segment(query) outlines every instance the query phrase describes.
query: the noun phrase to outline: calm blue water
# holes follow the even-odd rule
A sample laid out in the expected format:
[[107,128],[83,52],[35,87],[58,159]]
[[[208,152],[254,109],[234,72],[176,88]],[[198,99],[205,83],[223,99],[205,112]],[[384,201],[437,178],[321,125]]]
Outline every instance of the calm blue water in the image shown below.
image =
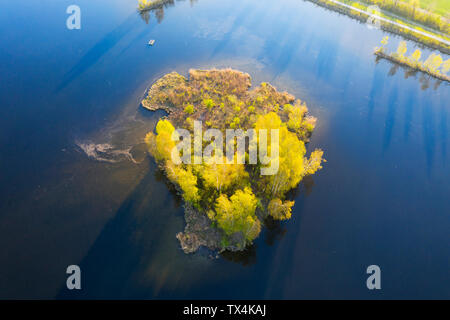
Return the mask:
[[[302,0],[217,0],[175,1],[175,5],[150,16],[148,23],[136,12],[137,0],[57,1],[2,1],[0,14],[0,298],[291,298],[450,298],[450,137],[450,85],[407,73],[385,61],[376,62],[372,52],[385,33]],[[173,70],[186,75],[189,68],[233,67],[251,74],[255,85],[265,80],[307,102],[311,113],[318,118],[318,125],[308,149],[323,148],[328,161],[322,170],[293,193],[296,200],[292,221],[268,226],[252,247],[243,253],[210,259],[206,253],[184,255],[174,235],[184,228],[182,202],[172,193],[145,152],[142,139],[164,113],[150,113],[138,107],[145,90],[155,79]],[[68,293],[65,287],[67,265],[79,264],[82,271],[82,291]],[[382,290],[370,292],[366,287],[366,267],[373,264],[381,266]],[[82,14],[81,30],[66,29],[66,8],[73,3],[80,6]],[[390,36],[390,49],[395,49],[400,37]],[[156,39],[155,47],[147,47],[148,39]],[[408,41],[409,52],[416,46]]]

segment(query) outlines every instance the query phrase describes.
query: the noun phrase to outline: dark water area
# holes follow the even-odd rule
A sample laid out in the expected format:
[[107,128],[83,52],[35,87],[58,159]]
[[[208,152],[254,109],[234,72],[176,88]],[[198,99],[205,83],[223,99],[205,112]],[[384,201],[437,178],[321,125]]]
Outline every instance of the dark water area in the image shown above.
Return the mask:
[[[297,299],[322,298],[450,298],[450,137],[450,86],[375,58],[373,51],[385,33],[303,0],[218,0],[175,1],[164,9],[140,17],[135,0],[45,1],[3,1],[0,7],[0,248],[0,298],[209,298]],[[251,74],[254,86],[265,80],[305,101],[318,123],[307,150],[324,149],[327,164],[292,193],[296,201],[290,222],[269,223],[251,248],[241,254],[225,254],[213,259],[206,250],[192,255],[183,254],[175,235],[184,229],[183,205],[147,154],[142,140],[164,113],[150,113],[139,106],[146,89],[155,80],[171,70],[186,75],[190,68],[231,67]],[[66,266],[78,264],[82,271],[82,291],[66,290]],[[381,266],[382,290],[369,291],[366,286],[366,267],[373,264]],[[81,30],[66,29],[66,8],[73,3],[81,7]],[[389,49],[394,50],[401,38],[390,34]],[[408,41],[408,54],[417,46]],[[146,44],[151,38],[157,40],[152,48]]]

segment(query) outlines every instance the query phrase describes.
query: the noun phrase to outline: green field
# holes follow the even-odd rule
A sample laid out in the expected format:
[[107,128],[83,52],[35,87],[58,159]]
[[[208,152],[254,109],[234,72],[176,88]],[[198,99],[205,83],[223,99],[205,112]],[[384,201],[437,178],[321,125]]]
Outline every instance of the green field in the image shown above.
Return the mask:
[[430,11],[441,15],[450,19],[450,1],[448,0],[420,0],[420,4],[421,8],[425,9]]
[[[447,35],[450,35],[450,0],[355,0],[368,4],[378,6],[382,11],[391,13],[396,16],[404,18],[405,20],[412,21],[418,24],[432,29]],[[422,6],[422,10],[418,8]]]

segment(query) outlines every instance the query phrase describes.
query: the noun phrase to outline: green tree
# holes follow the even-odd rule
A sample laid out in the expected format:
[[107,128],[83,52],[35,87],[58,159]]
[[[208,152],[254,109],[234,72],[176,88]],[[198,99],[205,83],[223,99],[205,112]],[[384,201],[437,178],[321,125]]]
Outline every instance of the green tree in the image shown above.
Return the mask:
[[211,110],[214,106],[215,105],[213,100],[209,98],[210,99],[205,99],[203,100],[203,104],[210,112]]
[[189,104],[185,107],[184,112],[188,114],[193,114],[194,112],[194,106],[191,104]]

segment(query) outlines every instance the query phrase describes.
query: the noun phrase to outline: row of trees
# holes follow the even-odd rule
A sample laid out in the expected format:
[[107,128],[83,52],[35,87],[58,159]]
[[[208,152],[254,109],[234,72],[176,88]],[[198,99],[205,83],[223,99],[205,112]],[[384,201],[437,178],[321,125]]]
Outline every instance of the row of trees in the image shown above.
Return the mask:
[[[447,44],[439,40],[413,31],[405,28],[401,26],[381,21],[381,25],[382,29],[393,33],[401,35],[406,38],[410,39],[428,46],[439,50],[445,53],[450,53],[450,45]],[[360,21],[365,23],[370,15],[368,12],[361,12],[347,8],[342,6],[337,3],[327,0],[308,0],[322,6],[341,13],[347,15]],[[359,9],[360,5],[353,1],[354,6]]]
[[431,12],[420,8],[420,0],[411,0],[407,2],[399,0],[361,0],[361,1],[372,5],[376,5],[380,8],[424,25],[445,33],[450,35],[450,24],[448,20],[440,15]]
[[385,47],[388,43],[388,38],[386,35],[381,42],[382,46],[375,49],[375,53],[389,57],[396,61],[409,66],[412,68],[420,70],[425,72],[431,75],[448,80],[450,78],[446,75],[450,70],[450,59],[444,60],[440,54],[432,53],[423,62],[421,59],[422,55],[422,51],[420,49],[416,49],[411,55],[407,55],[407,45],[406,41],[401,41],[398,46],[396,52],[391,53],[387,53]]

